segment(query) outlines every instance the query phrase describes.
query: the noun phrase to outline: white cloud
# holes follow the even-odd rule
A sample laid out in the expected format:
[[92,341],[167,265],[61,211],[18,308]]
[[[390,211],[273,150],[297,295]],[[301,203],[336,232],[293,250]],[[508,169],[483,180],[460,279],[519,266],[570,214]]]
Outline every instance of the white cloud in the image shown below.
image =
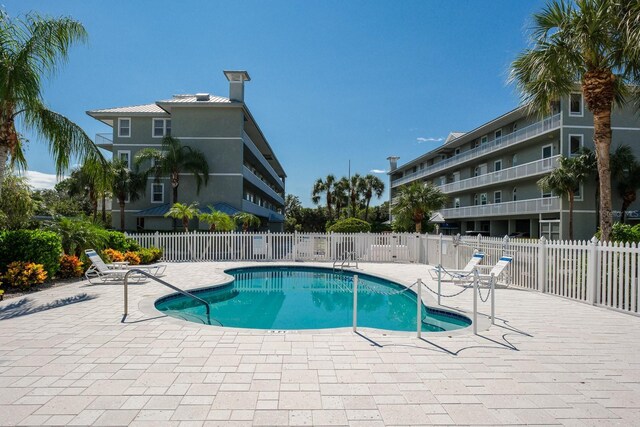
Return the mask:
[[36,171],[25,171],[20,174],[28,178],[30,185],[36,189],[52,189],[58,182],[66,177],[59,178],[54,174],[44,173]]
[[422,137],[421,137],[416,138],[416,139],[418,143],[429,142],[439,142],[444,140],[444,138],[440,137],[439,138],[431,137],[426,137],[428,138]]
[[373,169],[369,171],[372,173],[378,174],[382,174],[386,173],[386,170],[382,169]]

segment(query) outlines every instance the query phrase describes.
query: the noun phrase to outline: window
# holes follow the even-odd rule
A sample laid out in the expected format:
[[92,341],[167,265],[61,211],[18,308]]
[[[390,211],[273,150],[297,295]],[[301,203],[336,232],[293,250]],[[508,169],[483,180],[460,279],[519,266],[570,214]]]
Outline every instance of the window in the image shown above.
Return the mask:
[[476,177],[480,175],[480,168],[479,166],[474,168],[474,177]]
[[457,182],[460,181],[460,172],[458,171],[454,172],[453,173],[453,182]]
[[512,166],[516,166],[518,163],[518,155],[516,154],[515,153],[512,157]]
[[496,172],[502,170],[502,160],[496,160],[494,163],[494,171]]
[[454,198],[454,208],[460,208],[460,198]]
[[152,120],[153,124],[153,130],[152,137],[157,138],[163,137],[167,135],[171,135],[171,119],[157,119],[155,118]]
[[494,136],[496,140],[500,139],[502,136],[502,129],[499,129],[494,132]]
[[515,186],[512,191],[512,201],[517,201],[517,189]]
[[543,159],[552,157],[553,153],[553,145],[547,145],[542,147],[542,157]]
[[162,183],[152,183],[151,186],[151,202],[154,203],[164,203],[164,184]]
[[541,197],[544,198],[551,198],[553,195],[553,193],[549,191],[550,192],[545,192],[543,189],[541,192]]
[[122,137],[122,138],[131,136],[131,119],[129,118],[119,118],[118,121],[118,137]]
[[486,205],[487,203],[487,193],[483,193],[481,194],[480,195],[480,204],[482,205]]
[[423,170],[424,168],[424,163],[420,163],[420,170]]
[[125,151],[121,150],[117,152],[118,159],[127,163],[127,168],[131,169],[131,161],[130,163],[131,152],[127,150],[128,151]]
[[486,144],[488,141],[488,136],[483,136],[482,138],[481,136],[480,143],[481,145]]
[[143,220],[146,218],[142,217],[137,217],[136,220],[136,226],[137,230],[144,230],[145,227],[144,226],[145,221]]
[[574,191],[574,201],[583,201],[583,196],[582,185],[579,185]]
[[571,93],[570,96],[570,103],[569,116],[579,117],[583,117],[583,98],[581,93]]
[[454,151],[454,155],[459,155],[460,153],[460,148],[456,148]]
[[512,132],[516,132],[518,128],[518,123],[516,122],[513,123]]
[[439,184],[437,185],[441,185],[441,186],[446,184],[446,176],[442,176],[440,177],[439,178],[439,182],[438,180]]
[[500,191],[495,191],[494,194],[494,203],[501,203],[502,201],[502,192]]
[[417,166],[414,166],[412,169],[412,173],[416,173],[417,171]]
[[583,135],[571,135],[570,133],[569,138],[569,152],[570,156],[578,156],[580,153],[581,149],[583,146]]
[[476,193],[474,193],[473,199],[474,205],[478,206],[478,194]]

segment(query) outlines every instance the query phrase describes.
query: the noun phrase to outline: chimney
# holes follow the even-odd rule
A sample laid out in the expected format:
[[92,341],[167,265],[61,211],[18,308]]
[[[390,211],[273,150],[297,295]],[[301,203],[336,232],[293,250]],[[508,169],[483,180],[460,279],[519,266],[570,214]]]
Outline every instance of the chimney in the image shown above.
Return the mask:
[[237,102],[244,102],[244,82],[251,80],[247,72],[245,71],[235,71],[225,70],[224,73],[230,84],[229,95],[229,100]]
[[386,159],[389,160],[390,164],[390,171],[393,171],[397,169],[397,161],[401,158],[396,156],[395,156],[391,156]]

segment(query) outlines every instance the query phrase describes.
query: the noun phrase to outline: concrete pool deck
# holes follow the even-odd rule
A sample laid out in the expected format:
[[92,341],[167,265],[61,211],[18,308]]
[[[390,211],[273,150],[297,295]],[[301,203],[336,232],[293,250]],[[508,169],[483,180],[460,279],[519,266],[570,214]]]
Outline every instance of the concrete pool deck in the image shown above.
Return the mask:
[[[496,290],[497,324],[476,336],[471,333],[423,335],[422,340],[408,334],[390,334],[383,331],[282,332],[231,330],[179,321],[148,310],[148,300],[167,293],[166,288],[152,282],[130,286],[130,314],[123,324],[122,284],[90,285],[83,281],[0,303],[0,425],[370,425],[486,424],[603,425],[632,425],[640,419],[640,318],[552,296],[510,288]],[[223,269],[257,263],[170,263],[165,280],[188,289],[224,281]],[[361,271],[383,275],[407,284],[428,276],[425,266],[409,264],[360,264]],[[448,306],[467,311],[471,310],[471,291],[442,302]],[[451,292],[460,288],[447,283],[442,291]],[[490,306],[480,303],[481,311],[488,312]]]

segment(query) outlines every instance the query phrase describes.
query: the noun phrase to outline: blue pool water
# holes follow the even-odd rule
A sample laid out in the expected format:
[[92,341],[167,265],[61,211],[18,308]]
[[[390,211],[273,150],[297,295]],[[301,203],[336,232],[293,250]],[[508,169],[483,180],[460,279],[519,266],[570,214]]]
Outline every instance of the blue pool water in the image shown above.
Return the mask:
[[[353,320],[353,272],[335,272],[327,268],[270,266],[226,270],[236,280],[225,286],[198,290],[193,293],[210,304],[211,319],[207,319],[205,305],[178,293],[156,300],[156,308],[170,316],[193,322],[241,328],[280,330],[293,330],[350,327]],[[416,331],[416,294],[411,290],[402,291],[405,287],[384,279],[358,273],[358,326],[401,331]],[[429,308],[422,305],[422,331],[446,331],[466,327],[471,323],[469,319],[456,313]]]

